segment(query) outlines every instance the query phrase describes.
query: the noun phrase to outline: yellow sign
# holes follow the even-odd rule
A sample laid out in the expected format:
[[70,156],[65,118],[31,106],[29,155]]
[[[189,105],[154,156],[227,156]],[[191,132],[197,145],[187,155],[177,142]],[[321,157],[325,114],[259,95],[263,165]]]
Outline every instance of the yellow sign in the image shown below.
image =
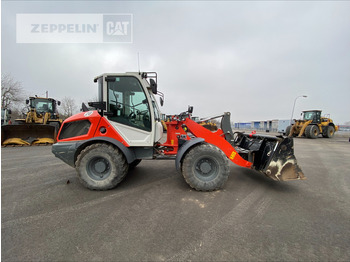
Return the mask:
[[234,151],[233,151],[230,156],[229,158],[232,160],[234,159],[237,153]]

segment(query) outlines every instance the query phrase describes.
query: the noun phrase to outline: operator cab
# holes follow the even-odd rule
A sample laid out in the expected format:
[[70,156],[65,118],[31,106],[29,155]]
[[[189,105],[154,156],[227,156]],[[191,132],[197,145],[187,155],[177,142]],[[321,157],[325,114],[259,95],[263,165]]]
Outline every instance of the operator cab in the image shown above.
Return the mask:
[[308,120],[312,120],[312,123],[321,123],[321,112],[323,111],[319,110],[309,110],[307,111],[303,111],[303,120],[310,121]]
[[[35,109],[37,113],[43,114],[47,113],[47,112],[51,114],[50,118],[55,118],[55,114],[57,114],[57,109],[56,100],[55,100],[51,98],[31,97],[30,98],[26,100],[26,104],[29,104],[30,109]],[[57,104],[60,105],[60,101],[57,101]]]
[[103,114],[118,132],[127,142],[131,146],[153,146],[154,143],[160,140],[163,133],[160,121],[160,112],[154,96],[157,92],[156,73],[127,73],[123,74],[104,74],[94,79],[98,84],[98,98],[101,103],[106,104],[102,106]]

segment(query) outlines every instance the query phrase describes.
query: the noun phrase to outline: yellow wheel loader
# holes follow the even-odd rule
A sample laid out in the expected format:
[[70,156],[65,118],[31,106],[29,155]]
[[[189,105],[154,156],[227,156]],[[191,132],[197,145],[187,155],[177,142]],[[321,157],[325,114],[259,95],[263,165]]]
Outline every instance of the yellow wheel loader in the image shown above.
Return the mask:
[[57,105],[60,105],[60,101],[50,98],[34,97],[30,97],[26,100],[26,104],[29,105],[29,109],[24,119],[16,119],[12,125],[6,125],[2,126],[1,131],[2,131],[1,144],[5,146],[8,145],[27,145],[48,144],[52,144],[56,142],[56,137],[63,120],[59,116],[57,109]]
[[294,124],[286,128],[286,135],[291,136],[297,137],[306,136],[304,137],[315,139],[321,134],[326,138],[332,138],[337,130],[338,132],[338,127],[333,122],[333,120],[328,117],[321,117],[321,110],[309,110],[302,112],[303,116],[303,120],[295,120]]
[[217,125],[215,125],[217,124],[211,121],[205,121],[200,123],[198,123],[202,126],[211,131],[217,131],[218,129]]

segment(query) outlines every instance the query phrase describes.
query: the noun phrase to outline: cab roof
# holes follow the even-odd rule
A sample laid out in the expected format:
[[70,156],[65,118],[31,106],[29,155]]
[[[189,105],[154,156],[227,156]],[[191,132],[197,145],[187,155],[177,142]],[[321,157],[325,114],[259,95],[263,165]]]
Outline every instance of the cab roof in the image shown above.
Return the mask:
[[304,112],[322,112],[322,110],[303,110],[305,111],[301,111]]

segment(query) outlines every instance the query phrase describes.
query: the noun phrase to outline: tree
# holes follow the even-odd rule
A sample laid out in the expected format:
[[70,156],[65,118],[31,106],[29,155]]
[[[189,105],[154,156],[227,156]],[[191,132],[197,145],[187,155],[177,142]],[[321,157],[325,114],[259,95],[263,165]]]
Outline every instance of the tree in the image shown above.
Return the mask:
[[77,110],[77,106],[74,99],[69,97],[64,97],[61,102],[62,103],[61,108],[63,112],[62,115],[63,118],[66,118],[72,116]]
[[25,101],[24,100],[24,96],[23,94],[24,90],[23,90],[21,82],[14,80],[12,76],[9,74],[2,74],[1,77],[1,108],[9,108],[11,104],[12,104]]

